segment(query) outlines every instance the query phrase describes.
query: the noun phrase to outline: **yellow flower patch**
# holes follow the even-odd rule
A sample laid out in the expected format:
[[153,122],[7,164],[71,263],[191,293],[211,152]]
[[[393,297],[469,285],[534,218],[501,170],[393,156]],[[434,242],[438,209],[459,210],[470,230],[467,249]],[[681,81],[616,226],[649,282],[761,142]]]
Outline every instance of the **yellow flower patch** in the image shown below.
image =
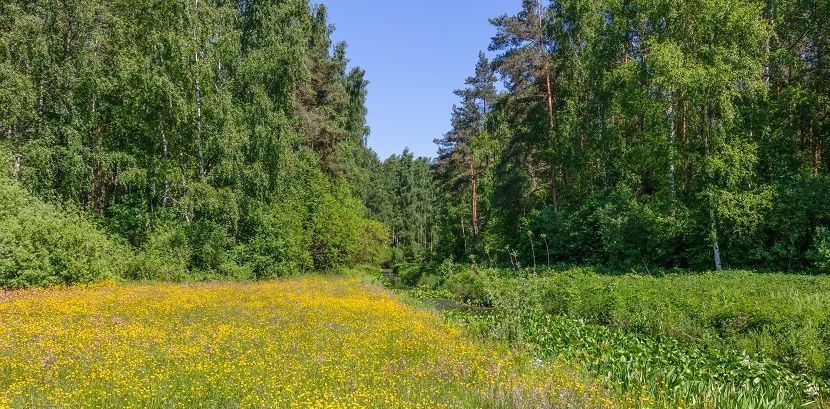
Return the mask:
[[403,304],[386,291],[349,279],[313,277],[272,282],[242,283],[112,285],[66,289],[19,292],[0,300],[0,407],[100,408],[105,407],[168,408],[231,407],[258,408],[352,408],[375,407],[403,408],[480,407],[606,407],[612,404],[605,393],[583,382],[565,367],[535,366],[508,351],[474,342],[436,315]]

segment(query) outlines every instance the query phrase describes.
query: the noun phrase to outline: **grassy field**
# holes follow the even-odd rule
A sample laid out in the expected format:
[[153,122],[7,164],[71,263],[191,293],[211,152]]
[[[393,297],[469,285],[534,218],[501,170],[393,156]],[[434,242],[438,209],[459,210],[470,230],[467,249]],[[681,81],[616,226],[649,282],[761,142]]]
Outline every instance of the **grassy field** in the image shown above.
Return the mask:
[[314,277],[261,283],[155,284],[128,285],[113,284],[79,288],[0,293],[0,407],[139,407],[143,408],[250,407],[471,407],[570,407],[574,408],[632,406],[631,401],[622,405],[576,372],[558,364],[542,364],[503,347],[472,340],[437,315],[400,302],[391,293],[356,279]]

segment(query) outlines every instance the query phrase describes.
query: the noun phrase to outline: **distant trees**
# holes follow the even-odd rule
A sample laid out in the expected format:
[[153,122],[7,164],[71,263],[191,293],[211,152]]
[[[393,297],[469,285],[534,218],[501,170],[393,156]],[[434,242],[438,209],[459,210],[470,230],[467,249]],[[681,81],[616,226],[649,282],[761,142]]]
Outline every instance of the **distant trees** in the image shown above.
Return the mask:
[[435,168],[436,176],[442,188],[442,200],[459,204],[461,208],[450,209],[446,215],[445,228],[449,228],[453,234],[459,233],[465,249],[476,247],[478,240],[482,221],[480,216],[481,202],[479,195],[482,176],[486,174],[493,161],[488,152],[485,119],[496,98],[496,78],[484,53],[480,53],[474,75],[466,79],[466,88],[454,91],[461,100],[459,104],[453,107],[452,120],[452,129],[441,138],[434,141],[439,147]]
[[[797,270],[821,266],[830,216],[827,146],[828,112],[827,6],[801,2],[697,0],[676,2],[524,0],[520,13],[491,20],[497,30],[490,49],[498,54],[490,67],[504,79],[505,89],[483,115],[477,138],[466,137],[472,104],[464,98],[453,110],[453,130],[437,142],[441,153],[436,167],[440,181],[463,181],[467,190],[478,173],[460,166],[480,146],[487,146],[491,182],[472,190],[487,206],[483,211],[458,193],[458,186],[442,183],[445,199],[442,226],[463,235],[481,236],[478,247],[444,233],[441,244],[458,257],[493,255],[505,263],[515,248],[528,263],[543,239],[554,261],[603,263],[622,267],[648,265],[691,268],[752,267]],[[460,227],[459,212],[471,223]]]
[[400,155],[393,155],[381,163],[372,182],[376,189],[369,202],[370,214],[387,226],[391,232],[394,252],[392,261],[428,261],[437,257],[438,212],[439,206],[438,187],[435,182],[430,160],[422,157],[417,158],[407,149]]

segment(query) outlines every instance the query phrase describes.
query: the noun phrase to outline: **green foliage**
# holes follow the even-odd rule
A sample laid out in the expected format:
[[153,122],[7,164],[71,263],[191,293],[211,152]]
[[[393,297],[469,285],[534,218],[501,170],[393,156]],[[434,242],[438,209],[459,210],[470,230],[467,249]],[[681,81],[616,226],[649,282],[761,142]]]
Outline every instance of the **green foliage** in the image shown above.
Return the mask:
[[436,177],[442,189],[440,248],[443,256],[469,261],[486,259],[491,265],[533,265],[534,261],[575,263],[596,263],[624,269],[636,267],[676,267],[699,270],[746,267],[797,272],[817,267],[816,228],[830,226],[827,139],[830,124],[828,91],[827,8],[798,0],[778,2],[713,0],[661,2],[523,0],[519,13],[492,18],[496,33],[489,48],[497,54],[489,66],[480,59],[472,85],[486,84],[494,71],[504,79],[504,91],[491,97],[484,111],[475,85],[459,93],[463,100],[453,110],[452,130],[437,142]]
[[189,277],[189,263],[192,257],[188,236],[183,226],[170,223],[151,233],[149,238],[136,255],[126,272],[126,277],[131,279],[142,280],[180,281]]
[[381,163],[366,145],[366,81],[360,67],[347,68],[346,44],[333,44],[325,7],[312,5],[306,0],[242,2],[199,2],[176,5],[125,0],[103,3],[84,0],[64,4],[53,1],[35,3],[13,0],[0,6],[0,138],[5,150],[0,168],[39,198],[94,215],[104,229],[129,241],[140,253],[128,269],[129,278],[176,280],[207,277],[263,278],[366,262],[380,263],[389,241],[383,228],[366,218],[370,179]]
[[388,158],[379,165],[373,178],[375,189],[371,194],[367,204],[371,216],[390,227],[393,250],[391,257],[392,265],[403,262],[427,262],[435,258],[435,243],[438,229],[436,213],[438,206],[438,195],[430,162],[427,158],[416,158],[407,149],[400,155],[394,155]]
[[443,274],[444,285],[443,287],[450,291],[456,299],[467,303],[490,306],[493,299],[497,299],[501,300],[500,294],[491,294],[490,290],[490,283],[487,282],[488,278],[475,268],[466,268],[458,272],[452,272]]
[[[825,278],[731,272],[697,275],[635,276],[601,276],[586,268],[561,271],[549,271],[539,277],[531,272],[519,279],[513,270],[481,270],[476,273],[484,287],[484,296],[492,308],[485,311],[451,306],[446,315],[465,323],[468,328],[487,336],[519,343],[546,360],[564,360],[583,366],[604,382],[608,388],[623,396],[648,397],[657,407],[738,407],[783,408],[801,405],[822,407],[828,393],[827,372],[820,366],[809,367],[802,365],[809,355],[819,364],[828,349],[826,330],[830,322],[825,300],[828,282]],[[428,293],[419,288],[405,293],[428,301],[436,297],[462,298],[446,285]],[[458,267],[445,282],[469,281],[470,268]]]
[[18,184],[10,181],[4,176],[0,176],[0,286],[17,288],[50,285],[87,283],[121,276],[131,257],[130,250],[103,232],[88,218],[76,211],[59,209],[34,198]]
[[830,230],[826,227],[819,227],[816,231],[813,241],[813,247],[809,254],[817,270],[825,274],[830,274]]
[[362,205],[345,192],[339,192],[339,196],[325,195],[321,198],[311,220],[312,243],[311,252],[315,267],[325,270],[342,265],[358,264],[366,262],[373,262],[378,263],[385,253],[389,240],[389,236],[384,227],[363,217],[360,213]]
[[310,233],[303,225],[303,221],[307,216],[305,209],[291,202],[284,202],[259,207],[250,211],[245,222],[247,240],[245,244],[237,247],[234,252],[237,262],[250,267],[257,278],[279,277],[286,276],[309,270],[314,266],[309,252],[311,237]]
[[421,280],[425,273],[430,270],[426,265],[417,263],[407,263],[403,264],[399,264],[395,266],[395,276],[403,285],[410,286],[416,286]]
[[477,281],[471,280],[466,269],[458,269],[444,282],[466,281],[484,283],[484,296],[465,300],[475,303],[496,306],[496,310],[515,311],[502,314],[518,320],[524,315],[523,310],[538,308],[551,315],[564,316],[652,337],[667,337],[692,347],[732,349],[766,357],[782,364],[795,372],[830,377],[830,343],[823,331],[830,321],[829,295],[830,281],[827,277],[765,274],[736,271],[700,274],[670,274],[659,276],[598,274],[590,269],[545,270],[539,274],[517,279],[514,270],[481,270]]
[[593,373],[603,378],[608,385],[621,394],[637,393],[649,396],[666,406],[679,405],[686,407],[725,407],[788,408],[797,405],[810,405],[821,399],[825,384],[805,376],[795,374],[785,367],[773,361],[733,351],[687,347],[671,339],[648,337],[561,317],[539,315],[524,324],[524,338],[535,347],[539,354],[548,358],[562,358],[583,364]]
[[496,338],[516,342],[523,342],[526,338],[525,328],[529,325],[531,321],[543,313],[540,297],[541,293],[533,281],[525,281],[519,282],[520,279],[493,279],[484,289],[493,307],[493,322],[489,327],[490,335]]

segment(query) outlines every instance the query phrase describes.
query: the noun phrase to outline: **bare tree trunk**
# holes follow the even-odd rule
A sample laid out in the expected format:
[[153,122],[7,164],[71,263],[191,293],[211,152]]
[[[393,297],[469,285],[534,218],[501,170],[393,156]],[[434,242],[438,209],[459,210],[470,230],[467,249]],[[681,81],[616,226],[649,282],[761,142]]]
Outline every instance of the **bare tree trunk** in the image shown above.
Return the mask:
[[715,267],[717,271],[722,270],[722,265],[721,254],[718,237],[718,232],[715,211],[714,207],[710,205],[711,232],[712,236],[713,244],[713,250]]
[[559,202],[558,181],[557,183],[558,177],[558,167],[552,167],[551,183],[552,199],[554,210],[558,211],[559,207]]
[[[689,126],[688,117],[688,103],[681,95],[683,112],[682,113],[682,144],[684,149],[688,149],[689,140],[688,139],[688,124]],[[685,177],[683,183],[683,191],[686,192],[690,184],[691,174],[690,163],[687,155],[683,159],[683,168]]]
[[534,242],[532,237],[532,233],[528,233],[530,244],[532,255],[534,273],[537,267],[536,257],[535,250]]
[[22,157],[19,153],[15,153],[13,157],[14,157],[13,170],[13,178],[16,182],[18,180],[22,162]]
[[13,124],[4,130],[5,138],[10,141],[13,150],[12,159],[13,161],[12,166],[12,176],[15,181],[19,180],[18,179],[22,163],[22,157],[18,151],[18,147],[19,143],[16,137],[16,125]]
[[465,255],[468,251],[467,246],[466,227],[464,222],[464,218],[462,216],[461,221],[461,229],[464,247]]
[[811,126],[809,130],[809,137],[811,141],[812,147],[812,175],[815,177],[819,176],[821,164],[822,156],[822,152],[820,139],[815,136],[814,126]]
[[196,138],[198,153],[199,178],[203,179],[205,175],[204,154],[202,136],[202,117],[201,90],[199,66],[199,50],[200,46],[198,36],[198,32],[199,16],[198,14],[199,0],[195,0],[193,28],[194,52],[194,82],[196,105],[196,129],[197,133]]
[[[721,252],[719,244],[717,222],[716,214],[712,196],[710,193],[709,198],[709,210],[711,226],[710,236],[711,235],[715,269],[718,271],[722,270],[722,265]],[[707,160],[711,158],[710,138],[711,124],[708,109],[708,107],[704,107],[704,122],[707,130],[704,132],[705,150]],[[710,171],[709,176],[710,183],[713,183],[714,176]]]
[[[670,126],[668,142],[668,172],[669,192],[670,198],[674,201],[676,194],[675,171],[675,150],[676,128],[675,114],[673,93],[670,93],[670,99],[669,106],[666,113]],[[672,204],[672,212],[674,212],[674,207]]]
[[471,183],[471,219],[472,235],[475,239],[479,233],[478,202],[478,195],[477,191],[478,187],[478,176],[475,167],[475,161],[474,156],[471,151],[469,160]]
[[[187,185],[186,172],[184,156],[183,151],[180,151],[179,155],[180,159],[181,179],[182,191],[186,193],[188,188]],[[187,203],[183,203],[185,204],[181,204],[181,209],[187,223],[191,223],[191,219]]]
[[164,178],[164,188],[162,196],[162,207],[166,209],[169,200],[170,184],[166,170],[166,162],[168,158],[168,141],[165,132],[164,128],[164,124],[161,113],[159,113],[159,124],[162,141],[163,153],[163,157],[165,161],[165,165],[164,167],[165,171]]
[[[545,71],[546,81],[547,101],[547,105],[549,116],[549,125],[552,133],[555,126],[554,113],[554,100],[551,77],[550,72],[549,64],[547,60],[547,55],[545,55]],[[547,52],[544,49],[543,47],[543,52]]]
[[[545,33],[544,21],[545,13],[545,8],[541,1],[536,1],[536,7],[539,41],[539,50],[543,63],[543,68],[545,81],[546,101],[549,123],[549,138],[551,138],[551,146],[555,145],[554,139],[555,121],[555,100],[550,65],[550,57],[548,53],[546,45],[547,41]],[[554,209],[558,209],[559,203],[558,180],[558,167],[555,158],[551,158],[551,198]]]
[[[770,34],[768,34],[765,39],[764,52],[765,57],[766,55],[766,60],[762,66],[761,71],[761,77],[764,83],[767,90],[769,90],[770,80],[770,55],[771,41]],[[769,24],[769,27],[774,27],[771,8],[770,0],[766,0],[765,3],[764,12],[764,16]]]

